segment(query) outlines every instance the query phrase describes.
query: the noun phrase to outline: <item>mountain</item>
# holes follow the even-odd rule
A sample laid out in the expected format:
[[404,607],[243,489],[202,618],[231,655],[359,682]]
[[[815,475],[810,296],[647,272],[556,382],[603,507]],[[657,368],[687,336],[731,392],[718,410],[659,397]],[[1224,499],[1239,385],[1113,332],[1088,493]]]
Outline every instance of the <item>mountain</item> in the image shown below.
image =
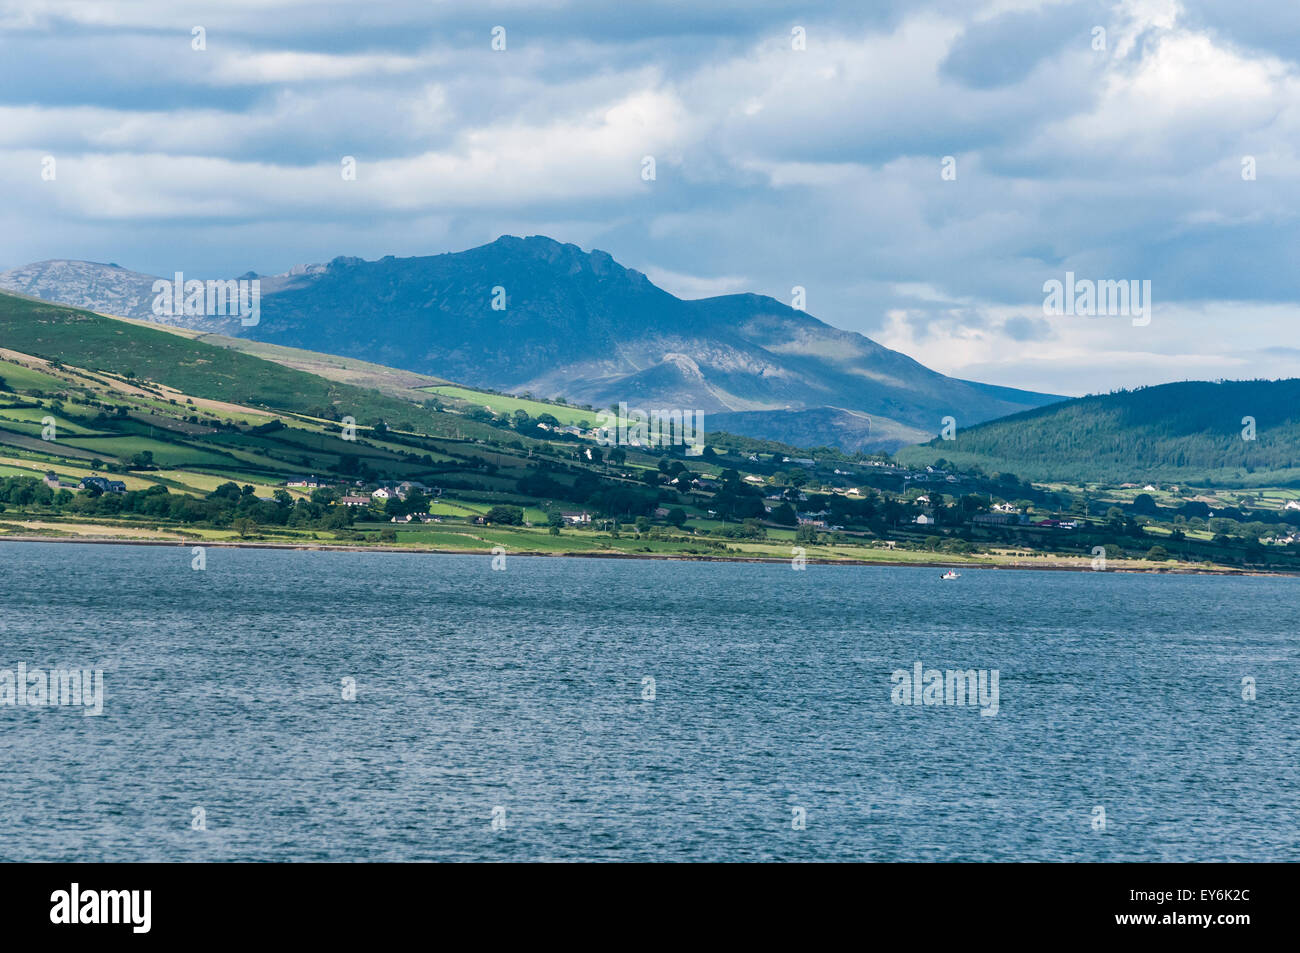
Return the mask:
[[[643,408],[672,407],[746,416],[738,421],[752,435],[777,440],[793,426],[812,444],[889,450],[937,432],[945,415],[971,424],[1047,404],[1061,398],[948,378],[859,334],[839,330],[769,297],[745,294],[684,301],[657,287],[642,273],[619,265],[610,255],[541,237],[507,237],[461,253],[372,261],[346,257],[261,279],[261,323],[244,328],[237,317],[160,319],[206,330],[353,358],[503,391],[558,397],[602,407],[623,401]],[[151,279],[111,266],[77,262],[46,262],[0,274],[0,287],[95,310],[156,320],[140,290]],[[854,415],[870,417],[870,428],[851,425]],[[822,411],[802,418],[788,415],[805,411]]]
[[152,288],[155,277],[122,268],[118,265],[79,261],[48,260],[0,273],[0,288],[49,301],[54,301],[110,314],[146,318],[153,316],[150,307],[154,297]]
[[916,465],[944,461],[963,468],[978,464],[987,472],[1002,471],[1036,481],[1064,480],[1111,483],[1159,481],[1234,486],[1300,485],[1300,378],[1271,381],[1179,382],[1070,400],[957,431],[955,440],[938,439],[897,452],[898,461]]

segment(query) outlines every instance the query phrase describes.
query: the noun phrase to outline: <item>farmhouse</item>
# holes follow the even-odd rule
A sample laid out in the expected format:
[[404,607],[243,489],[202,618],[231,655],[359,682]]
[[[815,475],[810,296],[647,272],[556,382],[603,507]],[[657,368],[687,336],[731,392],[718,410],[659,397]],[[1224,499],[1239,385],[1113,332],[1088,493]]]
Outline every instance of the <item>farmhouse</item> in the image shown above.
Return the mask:
[[591,523],[591,516],[586,512],[562,512],[561,516],[566,524],[571,525],[585,525]]
[[98,476],[90,476],[82,479],[77,488],[84,490],[97,489],[102,493],[123,493],[127,490],[124,482],[111,480]]
[[368,506],[372,501],[370,497],[362,496],[350,495],[341,497],[338,502],[343,505],[352,507],[359,506]]
[[77,488],[77,484],[72,484],[61,481],[53,470],[44,472],[44,483],[52,489],[56,490],[63,489],[73,489]]

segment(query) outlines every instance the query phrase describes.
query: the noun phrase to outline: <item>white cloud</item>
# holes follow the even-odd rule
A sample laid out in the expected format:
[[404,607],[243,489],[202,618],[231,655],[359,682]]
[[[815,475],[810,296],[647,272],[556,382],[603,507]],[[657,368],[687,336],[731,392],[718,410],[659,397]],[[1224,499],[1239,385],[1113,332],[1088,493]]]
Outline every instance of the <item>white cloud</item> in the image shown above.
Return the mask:
[[[189,51],[190,12],[162,0],[106,4],[77,0],[0,1],[0,22],[23,40],[0,67],[0,200],[4,265],[71,255],[122,261],[146,271],[175,253],[177,228],[217,258],[260,269],[341,254],[434,253],[516,232],[600,246],[683,297],[756,290],[785,300],[794,283],[808,287],[810,311],[833,324],[867,332],[940,370],[1047,389],[1098,389],[1139,374],[1297,372],[1292,354],[1262,352],[1297,318],[1294,261],[1300,200],[1300,68],[1294,55],[1259,52],[1224,28],[1200,29],[1197,0],[1122,0],[1097,9],[1110,31],[1110,51],[1094,54],[1065,0],[932,1],[880,7],[897,15],[868,17],[849,4],[797,11],[809,48],[792,51],[785,8],[775,0],[746,12],[759,26],[739,33],[687,8],[667,22],[659,5],[608,13],[587,0],[481,6],[473,3],[228,2],[204,11],[208,51]],[[1157,279],[1159,311],[1146,337],[1103,325],[1032,324],[1044,276],[1076,273]],[[1020,16],[1031,16],[1042,42],[1029,45],[1023,74],[980,75]],[[508,24],[510,52],[490,53],[487,30],[494,21]],[[944,69],[951,52],[974,33],[980,41],[959,70]],[[1244,340],[1217,346],[1211,312]],[[38,164],[47,153],[58,157],[58,180],[41,182]],[[340,179],[341,155],[358,157],[357,181]],[[941,181],[939,160],[956,156],[958,180]],[[1242,182],[1241,156],[1256,157],[1258,181]],[[658,180],[641,180],[642,156],[656,156]]]
[[739,276],[714,276],[710,277],[687,274],[651,266],[647,266],[643,271],[654,284],[679,297],[686,299],[702,298],[748,291],[752,286],[750,279]]

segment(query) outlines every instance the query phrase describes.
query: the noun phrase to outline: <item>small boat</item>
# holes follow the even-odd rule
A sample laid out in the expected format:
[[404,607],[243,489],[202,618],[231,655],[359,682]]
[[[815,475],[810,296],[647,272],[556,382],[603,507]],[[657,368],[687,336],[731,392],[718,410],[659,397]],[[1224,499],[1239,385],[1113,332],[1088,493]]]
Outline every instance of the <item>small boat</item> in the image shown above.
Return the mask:
[[942,580],[950,580],[960,578],[960,574],[959,574],[952,570],[945,572],[941,577]]

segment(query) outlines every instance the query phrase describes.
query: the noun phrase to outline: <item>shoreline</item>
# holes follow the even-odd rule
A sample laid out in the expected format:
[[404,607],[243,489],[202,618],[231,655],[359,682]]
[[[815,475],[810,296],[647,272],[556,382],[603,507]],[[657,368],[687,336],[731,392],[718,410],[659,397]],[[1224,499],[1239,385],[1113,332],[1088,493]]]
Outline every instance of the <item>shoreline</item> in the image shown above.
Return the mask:
[[[134,539],[107,537],[59,537],[0,535],[0,542],[143,546],[189,548],[196,546],[219,548],[368,553],[378,553],[491,557],[491,551],[478,552],[461,549],[380,545],[358,546],[346,544]],[[861,566],[969,570],[1027,570],[1073,572],[1095,572],[1086,562],[1078,566],[1045,564],[948,562],[936,560],[916,561],[897,561],[849,558],[833,559],[808,556],[805,564],[824,566]],[[544,557],[695,562],[731,562],[765,564],[788,564],[790,558],[749,555],[711,555],[656,553],[586,552],[557,552],[519,550],[506,553],[512,557]],[[1176,567],[1166,568],[1115,567],[1104,572],[1133,574],[1196,575],[1300,578],[1300,573],[1252,569]]]

